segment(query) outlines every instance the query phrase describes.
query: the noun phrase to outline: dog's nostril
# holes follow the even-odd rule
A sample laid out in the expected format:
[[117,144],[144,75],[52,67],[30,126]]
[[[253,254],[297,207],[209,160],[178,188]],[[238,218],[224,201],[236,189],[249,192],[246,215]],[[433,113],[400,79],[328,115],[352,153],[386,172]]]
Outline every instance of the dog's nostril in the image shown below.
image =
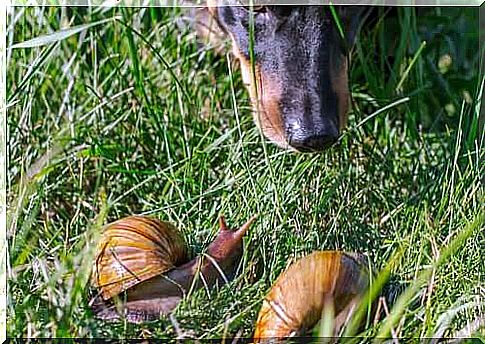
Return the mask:
[[322,151],[336,141],[337,137],[322,135],[324,136],[312,136],[302,140],[292,138],[289,142],[291,146],[299,151],[303,152]]
[[330,130],[327,132],[317,133],[313,133],[309,132],[298,135],[290,135],[289,140],[289,145],[301,152],[310,152],[321,151],[323,150],[335,142],[338,138],[338,130]]
[[337,126],[334,121],[329,118],[316,118],[318,119],[311,118],[309,119],[304,116],[304,120],[298,119],[289,120],[287,123],[287,137],[289,145],[299,151],[304,152],[317,152],[322,151],[336,141],[339,135],[339,131]]

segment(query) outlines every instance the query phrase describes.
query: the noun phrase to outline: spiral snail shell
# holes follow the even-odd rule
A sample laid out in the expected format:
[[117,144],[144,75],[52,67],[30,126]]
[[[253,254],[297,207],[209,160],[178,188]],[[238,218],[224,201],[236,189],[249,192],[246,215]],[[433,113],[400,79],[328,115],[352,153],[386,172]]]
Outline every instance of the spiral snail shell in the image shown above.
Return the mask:
[[220,227],[218,235],[208,248],[206,255],[189,260],[185,243],[181,234],[172,224],[145,216],[131,216],[119,220],[105,226],[98,244],[91,281],[100,293],[91,300],[90,305],[97,317],[106,320],[116,320],[123,316],[127,321],[136,323],[158,319],[160,315],[170,313],[179,303],[191,287],[199,288],[203,285],[210,286],[218,282],[223,283],[228,281],[234,273],[242,253],[242,238],[253,221],[254,217],[236,231],[229,230],[222,216],[219,221]]
[[303,335],[314,327],[322,317],[325,307],[333,307],[335,334],[350,316],[366,291],[370,280],[365,257],[361,254],[336,251],[317,251],[298,260],[280,275],[265,298],[257,319],[254,337],[256,343],[263,342],[273,339]]

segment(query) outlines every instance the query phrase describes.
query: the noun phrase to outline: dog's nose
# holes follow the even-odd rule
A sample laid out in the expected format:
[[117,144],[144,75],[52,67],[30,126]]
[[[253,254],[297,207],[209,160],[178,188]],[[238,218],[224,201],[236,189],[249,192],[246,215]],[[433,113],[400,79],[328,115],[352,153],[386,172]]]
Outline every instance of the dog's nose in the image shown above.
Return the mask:
[[290,129],[289,138],[289,145],[301,152],[307,152],[322,151],[336,141],[339,135],[337,127],[332,122],[324,126],[317,126],[313,128],[305,128],[303,127]]

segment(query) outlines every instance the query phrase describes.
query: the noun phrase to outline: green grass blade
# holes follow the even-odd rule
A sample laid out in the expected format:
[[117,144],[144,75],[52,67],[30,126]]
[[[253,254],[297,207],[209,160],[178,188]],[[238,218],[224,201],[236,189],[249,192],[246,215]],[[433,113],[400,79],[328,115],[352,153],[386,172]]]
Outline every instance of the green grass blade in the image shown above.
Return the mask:
[[98,21],[92,23],[79,25],[71,28],[65,29],[49,34],[41,36],[22,42],[14,44],[9,49],[29,48],[38,47],[58,42],[76,34],[84,30],[106,23],[110,22],[118,18],[114,17],[112,18],[106,19]]
[[396,87],[396,92],[400,92],[403,84],[407,78],[411,69],[416,62],[418,58],[421,54],[426,45],[426,41],[423,41],[420,46],[418,50],[411,61],[406,69],[403,74]]
[[389,316],[387,317],[376,338],[390,338],[391,330],[400,320],[410,301],[414,298],[416,294],[422,287],[423,283],[429,280],[433,270],[440,268],[460,247],[460,246],[478,230],[483,229],[485,222],[485,212],[482,210],[479,214],[475,216],[473,220],[459,233],[456,236],[450,244],[442,250],[440,255],[437,261],[433,263],[432,267],[427,269],[420,273],[414,282],[398,299]]

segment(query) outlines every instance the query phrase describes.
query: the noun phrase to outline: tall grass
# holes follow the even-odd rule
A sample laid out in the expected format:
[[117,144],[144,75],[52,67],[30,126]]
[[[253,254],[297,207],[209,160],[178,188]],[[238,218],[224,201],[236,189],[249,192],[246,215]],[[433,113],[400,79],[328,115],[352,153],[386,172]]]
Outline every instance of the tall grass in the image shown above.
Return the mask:
[[[256,315],[265,293],[288,263],[318,248],[367,252],[376,271],[384,271],[387,298],[381,320],[371,321],[363,335],[371,337],[434,337],[483,336],[484,300],[483,296],[484,196],[481,184],[484,134],[477,130],[484,80],[478,73],[479,60],[477,15],[474,8],[436,8],[418,16],[413,8],[398,9],[397,16],[372,20],[356,44],[351,75],[354,107],[348,129],[337,146],[319,155],[287,153],[264,141],[253,123],[247,95],[232,56],[218,57],[208,48],[196,45],[193,33],[180,24],[183,17],[177,8],[70,8],[36,7],[13,8],[7,18],[7,50],[8,172],[8,335],[12,337],[214,338],[252,335]],[[88,308],[90,266],[101,225],[129,214],[149,214],[175,223],[183,232],[194,255],[204,250],[216,232],[218,216],[223,213],[234,228],[256,213],[260,215],[247,236],[241,272],[233,282],[209,293],[202,289],[180,304],[173,316],[142,325],[99,322]]]

